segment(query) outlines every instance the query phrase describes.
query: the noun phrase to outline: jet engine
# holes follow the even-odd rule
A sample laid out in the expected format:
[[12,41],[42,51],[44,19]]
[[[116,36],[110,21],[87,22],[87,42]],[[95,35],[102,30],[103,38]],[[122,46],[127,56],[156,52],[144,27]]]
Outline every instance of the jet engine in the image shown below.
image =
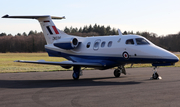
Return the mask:
[[60,39],[56,41],[55,40],[54,46],[64,49],[68,50],[76,48],[78,45],[79,44],[78,39],[74,38],[62,38],[64,39]]

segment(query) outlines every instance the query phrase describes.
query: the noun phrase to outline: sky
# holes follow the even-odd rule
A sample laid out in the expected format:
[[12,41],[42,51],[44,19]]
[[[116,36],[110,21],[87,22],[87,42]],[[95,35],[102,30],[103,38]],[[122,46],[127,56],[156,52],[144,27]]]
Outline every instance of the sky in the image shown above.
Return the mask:
[[[135,32],[139,31],[142,32],[146,31],[148,32],[155,33],[159,36],[165,36],[169,34],[176,34],[180,32],[180,0],[2,0],[0,8],[0,15],[3,16],[7,14],[12,15],[44,15],[61,16],[65,16],[67,19],[59,20],[53,20],[57,28],[62,30],[66,27],[75,27],[79,28],[88,25],[92,25],[96,24],[100,25],[109,26],[112,28],[120,29],[122,32],[127,31],[131,31]],[[42,31],[38,21],[31,19],[10,19],[0,18],[0,33],[13,34],[21,33],[25,32],[28,34],[30,30],[41,32]]]

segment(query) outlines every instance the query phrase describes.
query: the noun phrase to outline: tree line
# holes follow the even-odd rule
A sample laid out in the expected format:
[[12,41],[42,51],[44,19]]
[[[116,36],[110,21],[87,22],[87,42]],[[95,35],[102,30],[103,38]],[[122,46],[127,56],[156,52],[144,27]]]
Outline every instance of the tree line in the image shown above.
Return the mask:
[[[42,32],[32,31],[30,31],[27,35],[25,32],[21,34],[19,33],[15,35],[14,35],[3,33],[0,34],[0,52],[4,53],[9,52],[45,52],[44,45],[46,45],[46,42],[44,36]],[[138,32],[134,33],[133,31],[124,31],[123,34],[125,35],[129,34],[133,34],[140,35],[146,38],[155,44],[170,51],[174,51],[175,52],[180,51],[180,43],[179,45],[180,39],[180,32],[176,34],[170,34],[166,36],[158,36],[157,34],[148,32]],[[97,36],[114,35],[118,35],[118,30],[109,26],[107,26],[107,27],[95,24],[96,25],[91,25],[78,28],[76,26],[75,28],[71,27],[65,27],[63,31],[68,34],[73,35],[84,37],[91,36]]]

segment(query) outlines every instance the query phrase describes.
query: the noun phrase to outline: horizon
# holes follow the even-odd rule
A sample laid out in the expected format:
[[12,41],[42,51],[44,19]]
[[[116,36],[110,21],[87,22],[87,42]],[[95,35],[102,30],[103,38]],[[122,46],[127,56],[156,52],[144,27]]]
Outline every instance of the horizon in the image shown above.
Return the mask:
[[[148,32],[157,34],[159,36],[166,36],[170,34],[176,34],[180,32],[180,12],[179,14],[180,6],[177,4],[180,4],[180,1],[176,0],[157,0],[159,1],[151,0],[145,0],[147,1],[139,0],[138,1],[132,0],[119,0],[105,1],[101,0],[95,1],[96,0],[86,1],[80,0],[76,1],[70,0],[65,1],[61,0],[55,0],[52,2],[48,2],[48,0],[30,0],[26,1],[20,0],[14,1],[10,0],[2,1],[2,6],[0,7],[1,11],[0,10],[1,17],[7,14],[12,15],[45,15],[60,16],[64,16],[67,18],[60,21],[53,20],[58,29],[63,30],[67,25],[68,29],[70,26],[79,28],[90,25],[98,24],[99,25],[110,26],[111,28],[120,29],[123,33],[124,31],[143,32]],[[18,33],[22,33],[24,32],[28,33],[32,30],[34,31],[41,32],[42,31],[38,21],[30,19],[29,20],[25,19],[6,19],[0,18],[1,27],[0,28],[0,33],[3,33],[15,35]],[[27,5],[28,2],[28,7]]]
[[[176,33],[173,33],[165,35],[158,35],[158,34],[154,32],[142,31],[135,31],[137,32],[131,31],[129,31],[125,30],[120,32],[122,32],[122,34],[126,31],[128,34],[132,34],[130,33],[133,32],[133,34],[137,35],[135,34],[139,33],[143,33],[146,32],[152,34],[150,33],[157,35],[159,37],[163,37],[171,35],[179,34],[180,32],[180,31]],[[7,37],[9,35],[15,36],[19,34],[23,35],[23,33],[26,33],[27,35],[32,31],[35,33],[35,32],[38,33],[43,33],[43,32],[41,29],[40,31],[34,30],[30,30],[29,32],[20,32],[16,34],[10,34],[12,33],[7,34],[6,32],[0,32],[0,34],[5,33]],[[75,27],[71,26],[69,27],[65,26],[69,29],[72,27],[73,28],[77,28],[79,30],[81,28],[83,29],[85,26],[89,27],[91,25],[93,27],[96,23],[93,25],[92,24],[88,25],[84,25],[83,27]],[[110,26],[111,30],[114,29],[117,31],[119,30],[116,28],[114,28]],[[58,29],[64,32],[64,30],[65,28],[61,29]],[[105,26],[103,25],[99,25],[100,26],[104,26],[105,28],[110,25]],[[101,36],[106,36],[104,35],[98,35]],[[98,24],[96,25],[98,26]]]

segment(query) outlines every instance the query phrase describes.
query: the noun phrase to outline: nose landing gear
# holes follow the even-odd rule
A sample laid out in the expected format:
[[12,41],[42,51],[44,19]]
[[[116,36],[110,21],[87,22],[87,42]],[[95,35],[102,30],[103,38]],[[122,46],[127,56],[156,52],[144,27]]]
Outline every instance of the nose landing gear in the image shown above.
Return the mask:
[[154,67],[154,72],[151,78],[149,79],[154,80],[152,79],[157,80],[162,79],[162,76],[161,78],[157,72],[157,66]]

